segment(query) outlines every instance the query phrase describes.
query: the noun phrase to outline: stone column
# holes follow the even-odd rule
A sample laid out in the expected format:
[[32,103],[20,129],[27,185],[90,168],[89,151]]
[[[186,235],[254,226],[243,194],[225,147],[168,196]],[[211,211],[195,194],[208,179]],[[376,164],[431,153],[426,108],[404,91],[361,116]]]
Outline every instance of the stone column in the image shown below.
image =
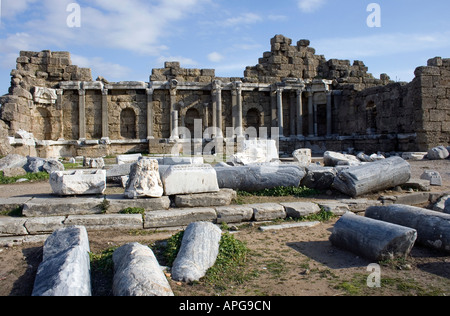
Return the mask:
[[175,111],[175,110],[171,112],[171,125],[173,128],[171,131],[170,141],[171,140],[177,140],[179,139],[178,124],[178,111]]
[[104,88],[102,91],[102,139],[109,139],[109,135],[108,118],[108,89]]
[[314,113],[314,136],[317,137],[318,135],[318,107],[317,103],[313,101]]
[[214,136],[216,137],[220,137],[220,139],[223,135],[223,130],[222,97],[222,82],[219,80],[215,80],[212,85],[213,91],[213,125],[217,128],[216,131],[217,135]]
[[327,91],[327,136],[331,136],[332,132],[332,91]]
[[[178,81],[174,79],[173,79],[169,81],[169,85],[170,103],[170,111],[172,117],[174,111],[176,110],[177,92]],[[179,125],[175,126],[174,127],[172,118],[171,116],[170,125],[170,129],[171,137],[173,134],[173,129]]]
[[63,94],[64,90],[62,89],[58,89],[56,90],[57,94],[56,107],[58,111],[59,109],[60,115],[60,127],[58,140],[64,140],[64,120],[63,101]]
[[296,91],[297,100],[296,98],[297,118],[297,137],[302,138],[303,138],[303,107],[302,94],[303,90],[301,89],[300,89]]
[[236,134],[237,137],[242,137],[243,135],[243,118],[242,95],[242,82],[233,82],[232,98],[233,120],[233,129]]
[[86,98],[85,97],[86,92],[83,88],[78,90],[79,96],[79,140],[86,140],[86,119],[85,102]]
[[153,118],[154,114],[153,109],[153,96],[154,90],[155,89],[151,88],[150,89],[146,89],[147,99],[147,139],[154,139],[153,128]]
[[279,129],[280,137],[283,137],[284,135],[284,131],[283,104],[283,89],[282,87],[278,87],[277,90],[277,107],[278,125]]
[[314,95],[313,92],[308,92],[308,135],[309,137],[313,137],[314,135],[314,114],[313,99]]

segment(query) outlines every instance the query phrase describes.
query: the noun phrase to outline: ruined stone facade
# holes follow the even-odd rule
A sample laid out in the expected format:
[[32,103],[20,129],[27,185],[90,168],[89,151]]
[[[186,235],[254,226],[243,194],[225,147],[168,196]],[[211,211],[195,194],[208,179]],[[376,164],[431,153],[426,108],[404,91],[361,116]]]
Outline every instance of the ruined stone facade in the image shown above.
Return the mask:
[[[289,153],[298,148],[310,147],[317,151],[333,150],[344,151],[348,148],[369,152],[414,151],[425,151],[436,145],[448,145],[450,141],[450,59],[430,58],[427,67],[417,67],[414,80],[409,83],[393,83],[385,73],[378,79],[372,76],[362,61],[328,60],[310,47],[308,40],[301,40],[292,46],[292,40],[278,34],[271,41],[271,52],[265,52],[257,65],[246,69],[242,78],[230,78],[216,77],[214,69],[185,69],[177,62],[166,62],[164,68],[152,70],[149,82],[125,82],[111,83],[101,77],[93,81],[90,70],[71,65],[70,54],[66,52],[21,52],[17,62],[17,68],[11,72],[12,79],[9,94],[1,98],[1,125],[4,135],[9,134],[9,144],[0,146],[4,155],[6,151],[45,156],[101,156],[129,152],[168,153],[176,146],[188,142],[203,148],[212,141],[228,143],[242,136],[279,137],[280,151]],[[24,139],[22,130],[32,133],[36,140],[34,146]]]

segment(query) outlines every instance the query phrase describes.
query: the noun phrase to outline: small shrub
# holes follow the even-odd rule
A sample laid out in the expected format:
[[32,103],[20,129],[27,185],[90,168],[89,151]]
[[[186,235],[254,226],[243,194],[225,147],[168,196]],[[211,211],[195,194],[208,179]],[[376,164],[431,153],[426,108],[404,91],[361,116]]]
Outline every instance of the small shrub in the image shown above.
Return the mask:
[[164,257],[166,258],[168,266],[172,266],[173,262],[174,262],[181,247],[182,240],[184,235],[184,231],[181,231],[174,235],[170,238],[168,239],[166,251],[165,249],[164,253]]
[[254,192],[238,191],[238,196],[244,197],[247,196],[258,196],[281,197],[286,196],[307,197],[312,196],[320,193],[319,191],[305,187],[277,187],[270,189],[266,189],[259,191]]
[[118,212],[121,214],[139,214],[144,215],[145,213],[145,209],[136,207],[130,207]]

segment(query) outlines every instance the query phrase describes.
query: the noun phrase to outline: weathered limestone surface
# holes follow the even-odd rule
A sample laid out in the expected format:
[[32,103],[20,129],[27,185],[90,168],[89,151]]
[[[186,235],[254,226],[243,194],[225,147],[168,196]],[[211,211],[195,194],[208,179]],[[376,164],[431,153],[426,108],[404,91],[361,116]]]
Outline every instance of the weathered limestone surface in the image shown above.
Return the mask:
[[274,203],[265,203],[263,204],[255,204],[247,205],[245,206],[250,207],[253,209],[254,213],[254,217],[255,221],[263,221],[279,219],[285,219],[286,217],[286,213],[285,209],[282,205]]
[[174,296],[171,287],[160,266],[153,252],[150,248],[137,243],[130,243],[118,248],[113,255],[114,269],[113,292],[115,296],[130,296],[134,297],[159,296]]
[[105,230],[109,229],[120,230],[138,230],[143,228],[143,222],[142,215],[138,214],[102,214],[100,215],[72,215],[68,216],[64,223],[66,226],[75,225],[80,225],[84,226],[88,230]]
[[119,165],[133,163],[137,162],[142,156],[142,154],[131,154],[129,155],[118,155],[116,158],[116,163]]
[[232,205],[226,206],[216,207],[217,217],[217,224],[226,223],[239,223],[249,221],[253,218],[254,213],[253,208],[245,205]]
[[89,252],[90,250],[88,236],[85,228],[81,226],[72,226],[55,231],[45,242],[43,254],[43,261],[39,266],[35,281],[32,296],[91,296],[90,263]]
[[301,167],[306,167],[310,165],[311,163],[312,156],[312,152],[311,149],[306,148],[304,149],[298,149],[293,152],[294,161],[298,163]]
[[163,196],[164,192],[163,186],[160,177],[158,164],[157,160],[145,158],[139,158],[139,160],[131,166],[130,174],[125,191],[124,195],[128,198],[150,197],[159,198]]
[[164,191],[165,195],[191,194],[196,193],[218,192],[219,190],[216,171],[211,165],[178,165],[169,167],[165,173],[160,177],[164,185]]
[[175,202],[176,206],[180,208],[187,207],[202,207],[221,206],[230,205],[233,199],[237,197],[237,195],[235,191],[231,189],[222,189],[218,192],[206,193],[191,194],[185,195],[175,195]]
[[325,166],[331,166],[333,167],[339,165],[350,165],[352,166],[361,164],[360,160],[355,156],[353,155],[337,153],[337,152],[328,151],[326,152],[325,152],[323,157]]
[[25,225],[26,219],[24,218],[18,218],[0,217],[0,237],[9,236],[16,236],[27,235],[28,233],[24,225]]
[[295,228],[310,228],[316,226],[320,224],[320,222],[303,222],[299,223],[289,224],[276,225],[266,226],[262,226],[258,229],[264,232],[268,231],[279,230]]
[[278,187],[298,187],[301,181],[306,174],[304,170],[298,166],[292,165],[260,165],[256,166],[246,166],[224,167],[219,167],[215,168],[220,188],[229,188],[231,189],[252,192]]
[[285,208],[286,214],[287,216],[293,218],[298,218],[302,217],[319,213],[321,209],[320,208],[317,204],[309,202],[292,202],[290,203],[279,203]]
[[97,214],[101,212],[99,205],[103,202],[103,198],[91,197],[82,198],[80,197],[76,198],[72,197],[62,198],[56,198],[53,196],[43,196],[41,197],[37,197],[25,203],[22,212],[25,217],[52,216],[67,215],[78,215]]
[[337,174],[335,168],[329,167],[322,167],[314,165],[310,165],[306,168],[307,174],[302,180],[301,185],[305,186],[312,189],[323,190],[330,189],[332,185]]
[[334,246],[345,249],[369,259],[378,261],[399,258],[406,258],[412,249],[417,238],[417,230],[376,220],[369,218],[347,213],[335,224],[330,240]]
[[172,268],[172,278],[177,281],[192,282],[197,281],[205,275],[207,270],[215,264],[219,251],[219,244],[222,232],[216,225],[209,223],[201,222],[197,222],[189,225],[185,231],[184,234],[181,247]]
[[425,246],[450,253],[450,215],[412,206],[400,205],[392,205],[390,206],[379,206],[371,207],[366,210],[366,217],[388,222],[412,228],[416,230],[418,235],[417,242]]
[[50,182],[52,189],[55,194],[63,196],[68,195],[86,195],[103,194],[106,188],[106,170],[98,170],[93,172],[89,171],[78,170],[76,171],[70,171],[66,172],[60,171],[51,173],[50,178]]
[[160,211],[154,211],[146,212],[145,217],[144,228],[176,227],[182,226],[186,226],[193,222],[199,221],[203,221],[212,222],[216,220],[217,216],[216,211],[211,208],[193,208],[189,209],[175,209]]
[[353,167],[339,172],[333,183],[333,187],[343,193],[353,197],[379,190],[391,188],[405,183],[411,179],[411,168],[408,162],[399,157],[393,157],[386,159],[360,166]]
[[244,140],[242,143],[242,150],[231,157],[230,161],[238,164],[247,165],[257,163],[262,163],[269,162],[279,159],[278,151],[275,140]]
[[442,146],[438,146],[431,149],[428,152],[427,158],[431,160],[437,160],[449,158],[450,154],[446,147]]

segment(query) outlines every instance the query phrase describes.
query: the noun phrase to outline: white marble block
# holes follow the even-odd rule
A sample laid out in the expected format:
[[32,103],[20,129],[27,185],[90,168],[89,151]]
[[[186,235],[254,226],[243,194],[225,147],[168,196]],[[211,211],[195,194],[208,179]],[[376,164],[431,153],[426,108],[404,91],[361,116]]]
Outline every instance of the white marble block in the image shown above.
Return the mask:
[[190,194],[197,193],[218,192],[219,188],[216,171],[211,165],[203,164],[205,165],[179,165],[171,166],[161,177],[164,187],[165,195]]
[[103,194],[106,189],[106,171],[104,170],[91,171],[83,170],[78,170],[74,171],[60,171],[51,173],[50,178],[50,184],[54,193],[58,195],[86,195]]

